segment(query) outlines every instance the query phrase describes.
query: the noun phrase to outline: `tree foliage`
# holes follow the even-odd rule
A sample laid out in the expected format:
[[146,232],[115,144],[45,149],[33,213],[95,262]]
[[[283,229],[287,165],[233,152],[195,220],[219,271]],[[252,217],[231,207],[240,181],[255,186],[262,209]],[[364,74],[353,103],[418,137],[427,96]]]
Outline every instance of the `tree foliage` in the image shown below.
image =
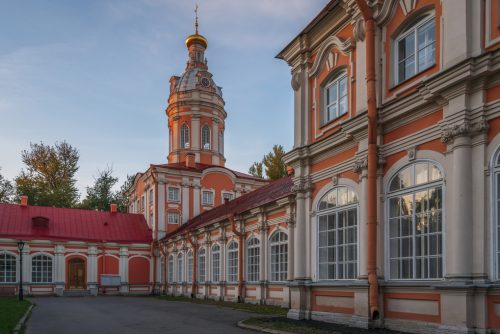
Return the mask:
[[12,183],[8,180],[4,178],[2,174],[0,174],[0,203],[12,203],[14,199],[15,193],[15,188]]
[[111,203],[114,203],[115,199],[115,194],[112,189],[114,185],[118,182],[118,178],[114,177],[112,168],[108,166],[105,170],[98,170],[97,174],[94,178],[94,184],[91,186],[86,188],[87,193],[85,198],[79,206],[81,208],[101,211],[105,211],[109,210]]
[[282,145],[274,145],[272,151],[267,154],[263,157],[262,162],[255,162],[249,169],[249,173],[254,176],[263,177],[264,171],[267,178],[272,180],[276,180],[287,175],[287,171],[285,163],[283,161],[283,156],[285,155],[285,151]]
[[116,199],[115,199],[118,206],[118,210],[121,212],[127,212],[128,208],[129,200],[128,191],[131,187],[133,184],[135,176],[133,175],[127,175],[125,180],[119,190],[116,194]]
[[23,169],[19,175],[15,180],[18,196],[27,195],[29,203],[35,205],[62,207],[72,207],[76,205],[79,197],[78,191],[75,185],[76,183],[75,175],[78,169],[79,154],[78,150],[64,141],[62,142],[57,142],[52,146],[41,143],[37,144],[30,143],[30,149],[22,151],[22,159],[26,169]]

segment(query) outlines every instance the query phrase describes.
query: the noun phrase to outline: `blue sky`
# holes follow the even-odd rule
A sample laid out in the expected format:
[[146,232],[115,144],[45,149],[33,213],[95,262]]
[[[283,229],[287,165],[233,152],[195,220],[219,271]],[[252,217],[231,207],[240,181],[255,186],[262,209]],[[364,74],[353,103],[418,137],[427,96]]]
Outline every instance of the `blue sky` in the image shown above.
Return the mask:
[[[80,151],[80,169],[77,175],[79,188],[83,197],[86,186],[92,183],[97,170],[112,166],[121,183],[126,175],[146,170],[150,163],[165,163],[168,152],[168,130],[165,112],[171,75],[182,75],[187,59],[187,51],[184,44],[185,37],[194,31],[194,1],[169,0],[1,1],[0,30],[2,34],[0,51],[0,173],[12,180],[22,168],[21,151],[29,148],[29,143],[42,141],[47,144],[65,140]],[[290,84],[290,70],[285,62],[274,58],[312,19],[328,1],[324,0],[199,0],[200,32],[210,41],[206,56],[216,83],[222,86],[228,114],[226,122],[225,151],[228,167],[244,172],[276,144],[282,144],[288,151],[293,145],[293,94]]]

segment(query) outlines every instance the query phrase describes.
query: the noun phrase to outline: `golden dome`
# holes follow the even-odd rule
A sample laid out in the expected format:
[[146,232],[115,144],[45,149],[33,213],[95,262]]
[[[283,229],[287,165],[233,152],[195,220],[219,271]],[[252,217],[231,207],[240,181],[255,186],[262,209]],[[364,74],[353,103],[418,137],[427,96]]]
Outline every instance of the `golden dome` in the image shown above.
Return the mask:
[[189,46],[193,43],[197,42],[201,44],[206,48],[208,47],[208,43],[207,39],[203,36],[196,33],[191,35],[190,35],[187,37],[185,42],[187,47],[189,48]]

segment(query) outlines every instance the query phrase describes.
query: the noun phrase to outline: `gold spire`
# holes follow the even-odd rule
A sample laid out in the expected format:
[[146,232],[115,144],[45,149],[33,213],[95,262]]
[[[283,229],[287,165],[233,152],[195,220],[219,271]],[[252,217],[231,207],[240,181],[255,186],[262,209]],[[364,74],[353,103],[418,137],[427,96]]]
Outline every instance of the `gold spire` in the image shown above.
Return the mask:
[[194,9],[195,15],[195,34],[190,35],[187,37],[185,42],[187,47],[193,43],[193,42],[197,42],[201,44],[206,48],[208,47],[208,42],[206,38],[198,33],[198,4],[196,4]]

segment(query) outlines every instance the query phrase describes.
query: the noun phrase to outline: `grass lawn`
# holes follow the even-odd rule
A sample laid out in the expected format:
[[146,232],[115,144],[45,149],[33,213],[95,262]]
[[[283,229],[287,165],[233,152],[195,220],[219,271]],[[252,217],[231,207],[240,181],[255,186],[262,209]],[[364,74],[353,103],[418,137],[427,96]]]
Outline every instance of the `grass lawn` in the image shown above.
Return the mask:
[[22,317],[30,306],[30,302],[26,300],[19,302],[18,297],[0,297],[0,334],[7,334],[11,333],[18,322]]
[[286,316],[288,309],[275,306],[263,305],[257,305],[246,303],[238,303],[228,302],[224,301],[208,300],[178,296],[160,296],[159,299],[163,300],[172,301],[189,302],[199,304],[212,305],[220,307],[225,307],[235,309],[242,310],[264,315]]
[[306,320],[296,321],[298,320],[293,320],[282,317],[262,317],[258,318],[250,318],[242,322],[247,325],[257,326],[261,328],[284,331],[292,333],[303,334],[366,334],[370,333],[383,334],[396,334],[397,332],[381,329],[370,329],[370,330],[355,328],[339,325],[316,321]]

